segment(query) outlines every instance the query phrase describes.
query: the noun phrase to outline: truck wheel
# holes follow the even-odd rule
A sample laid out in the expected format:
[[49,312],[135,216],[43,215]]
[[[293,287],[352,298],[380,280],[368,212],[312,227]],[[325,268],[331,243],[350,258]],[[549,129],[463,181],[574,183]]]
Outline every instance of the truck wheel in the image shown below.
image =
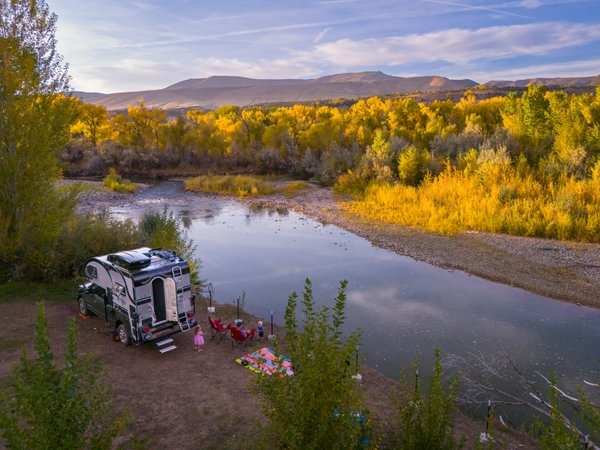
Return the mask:
[[130,345],[130,339],[125,326],[124,324],[120,324],[117,329],[117,335],[121,343],[126,346]]
[[90,311],[88,310],[84,300],[83,297],[79,297],[78,299],[79,307],[80,314],[84,316],[90,315]]

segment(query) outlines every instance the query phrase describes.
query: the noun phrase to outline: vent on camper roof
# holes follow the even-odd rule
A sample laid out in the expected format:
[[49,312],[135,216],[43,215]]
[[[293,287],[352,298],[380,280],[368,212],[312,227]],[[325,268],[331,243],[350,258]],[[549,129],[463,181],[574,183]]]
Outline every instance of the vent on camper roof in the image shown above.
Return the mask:
[[118,253],[110,254],[106,258],[112,263],[118,265],[127,269],[140,269],[148,266],[151,261],[150,257],[142,253],[134,251],[126,251]]

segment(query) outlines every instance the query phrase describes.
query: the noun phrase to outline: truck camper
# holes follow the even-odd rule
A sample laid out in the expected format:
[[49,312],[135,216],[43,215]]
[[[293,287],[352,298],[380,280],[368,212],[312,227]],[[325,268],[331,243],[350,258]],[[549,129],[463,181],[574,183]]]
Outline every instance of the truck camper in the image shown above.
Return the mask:
[[[148,248],[144,247],[90,258],[84,266],[85,283],[79,286],[78,293],[79,311],[84,316],[93,314],[103,319],[114,331],[115,338],[125,345],[154,342],[159,346],[172,343],[169,336],[179,332],[186,332],[195,326],[197,322],[195,311],[195,297],[191,292],[190,264],[171,250]],[[172,350],[176,346],[170,345],[162,348],[161,352]]]

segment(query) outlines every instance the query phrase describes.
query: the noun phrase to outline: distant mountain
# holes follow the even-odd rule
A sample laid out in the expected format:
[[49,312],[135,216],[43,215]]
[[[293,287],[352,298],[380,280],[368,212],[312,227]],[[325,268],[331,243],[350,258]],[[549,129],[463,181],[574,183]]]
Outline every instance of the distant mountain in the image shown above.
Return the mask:
[[[427,93],[435,98],[445,92],[454,92],[453,98],[461,92],[481,85],[472,80],[454,80],[439,76],[399,77],[387,75],[381,72],[361,72],[336,74],[313,79],[257,79],[234,76],[214,76],[206,78],[184,80],[162,89],[105,94],[97,93],[75,92],[84,102],[103,105],[110,111],[125,110],[128,106],[139,104],[141,99],[148,108],[177,109],[193,108],[204,109],[212,109],[225,105],[248,106],[255,105],[300,103],[322,100],[351,99],[398,94]],[[489,90],[525,87],[532,82],[549,86],[554,86],[587,89],[600,85],[600,75],[595,77],[569,78],[543,78],[512,81],[491,81],[483,85]]]
[[103,105],[109,110],[121,110],[138,103],[143,99],[145,105],[150,108],[157,107],[164,109],[193,108],[212,109],[225,105],[248,106],[252,105],[297,103],[340,98],[351,99],[423,91],[464,90],[475,87],[477,83],[471,80],[451,80],[440,76],[404,77],[389,76],[381,72],[363,72],[332,75],[314,79],[256,79],[233,76],[215,76],[199,79],[191,79],[179,82],[162,89],[108,94],[79,92],[73,93],[85,102]]
[[571,77],[539,78],[524,79],[515,81],[495,80],[485,83],[485,86],[490,87],[502,88],[509,87],[524,88],[531,84],[543,85],[548,87],[571,88],[579,88],[596,87],[600,85],[600,75],[593,77]]

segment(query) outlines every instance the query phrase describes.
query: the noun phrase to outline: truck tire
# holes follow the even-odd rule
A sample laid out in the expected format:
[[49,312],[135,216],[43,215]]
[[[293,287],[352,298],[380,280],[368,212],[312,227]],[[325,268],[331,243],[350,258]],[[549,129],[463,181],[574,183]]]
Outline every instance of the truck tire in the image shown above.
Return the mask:
[[120,324],[117,328],[117,335],[121,343],[126,346],[130,346],[131,340],[127,332],[127,330],[124,324]]
[[87,307],[83,298],[84,297],[78,297],[79,311],[81,315],[86,316],[90,315],[90,312]]

